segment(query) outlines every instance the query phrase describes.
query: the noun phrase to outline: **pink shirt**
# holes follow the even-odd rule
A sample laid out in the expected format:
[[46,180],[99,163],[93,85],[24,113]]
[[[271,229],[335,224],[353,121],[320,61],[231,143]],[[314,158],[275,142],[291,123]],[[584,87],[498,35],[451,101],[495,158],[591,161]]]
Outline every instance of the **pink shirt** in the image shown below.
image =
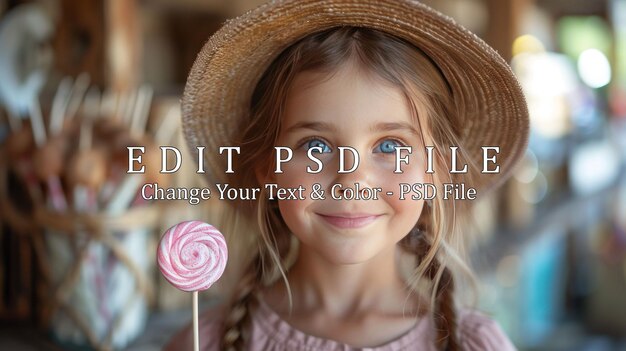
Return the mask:
[[[267,305],[262,299],[258,298],[258,307],[251,312],[252,318],[252,341],[249,350],[254,351],[318,350],[329,351],[341,351],[368,350],[375,351],[408,350],[437,351],[434,344],[435,335],[434,324],[430,318],[423,318],[417,322],[414,328],[397,338],[383,345],[369,348],[357,348],[332,340],[325,339],[307,334],[291,326]],[[475,311],[464,310],[459,313],[458,322],[461,350],[478,351],[515,351],[516,349],[497,323],[485,315]],[[219,312],[213,309],[201,314],[199,324],[200,350],[207,351],[219,351],[220,324],[222,319]],[[193,350],[193,334],[190,324],[175,335],[165,349],[170,350]]]

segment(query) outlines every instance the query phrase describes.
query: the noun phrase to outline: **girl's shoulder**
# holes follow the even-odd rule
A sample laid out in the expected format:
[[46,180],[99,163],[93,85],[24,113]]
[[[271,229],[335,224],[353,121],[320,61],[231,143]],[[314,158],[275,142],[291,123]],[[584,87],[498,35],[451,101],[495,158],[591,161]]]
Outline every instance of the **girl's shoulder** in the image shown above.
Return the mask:
[[484,313],[471,309],[464,309],[459,312],[458,321],[458,332],[462,350],[479,351],[477,350],[486,351],[496,350],[501,351],[515,351],[516,348],[502,329],[498,322]]
[[[345,345],[307,335],[291,327],[277,315],[269,309],[263,307],[263,301],[257,308],[250,312],[253,316],[252,326],[253,330],[251,336],[253,340],[250,350],[318,349],[322,346],[326,350],[346,350]],[[470,309],[461,309],[458,315],[458,332],[461,349],[469,351],[516,351],[515,347],[496,321],[484,313]],[[214,305],[200,314],[199,319],[200,351],[219,351],[222,324],[225,317],[222,305]],[[434,350],[434,344],[426,341],[434,336],[434,331],[429,332],[428,324],[418,323],[415,329],[401,338],[373,350],[397,350],[410,349],[420,344],[420,349],[429,350]],[[193,348],[193,331],[191,322],[172,338],[164,350],[184,350]]]

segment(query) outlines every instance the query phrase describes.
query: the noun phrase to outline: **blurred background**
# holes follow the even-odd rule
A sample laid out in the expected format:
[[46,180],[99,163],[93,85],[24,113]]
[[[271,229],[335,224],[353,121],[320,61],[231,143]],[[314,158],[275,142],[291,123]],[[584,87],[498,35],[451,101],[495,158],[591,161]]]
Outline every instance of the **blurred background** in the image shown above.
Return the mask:
[[[204,42],[226,20],[258,5],[262,0],[54,0],[36,1],[0,0],[0,350],[160,349],[172,334],[191,319],[189,296],[173,288],[161,278],[154,266],[155,245],[164,229],[184,219],[197,218],[209,221],[220,216],[221,203],[211,200],[193,206],[186,201],[147,202],[136,194],[143,182],[157,182],[164,187],[203,187],[204,183],[191,162],[183,163],[180,171],[169,176],[158,173],[158,145],[172,145],[185,149],[179,127],[179,101],[189,69]],[[497,320],[520,350],[626,350],[626,0],[432,0],[424,2],[457,20],[493,46],[509,62],[524,88],[530,109],[531,135],[529,150],[511,179],[497,192],[477,204],[475,217],[480,227],[472,256],[481,290],[479,306]],[[127,176],[127,145],[146,145],[146,175]],[[202,303],[206,307],[220,288],[205,293]]]

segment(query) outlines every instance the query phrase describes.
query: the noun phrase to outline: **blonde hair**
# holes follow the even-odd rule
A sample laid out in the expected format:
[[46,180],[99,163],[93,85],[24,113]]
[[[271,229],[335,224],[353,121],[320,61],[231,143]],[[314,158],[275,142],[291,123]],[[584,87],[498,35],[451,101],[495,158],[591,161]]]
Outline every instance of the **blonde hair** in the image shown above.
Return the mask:
[[[403,92],[412,109],[413,116],[423,136],[424,145],[434,145],[435,167],[432,181],[440,190],[444,182],[460,183],[460,175],[449,173],[449,146],[459,146],[460,160],[468,164],[469,173],[463,175],[463,182],[472,184],[477,169],[459,142],[456,127],[460,125],[462,109],[453,103],[449,86],[435,63],[418,48],[397,37],[372,29],[353,27],[336,27],[307,36],[284,50],[272,63],[258,83],[252,97],[248,123],[237,141],[241,149],[241,156],[236,167],[248,171],[234,180],[234,186],[264,188],[258,181],[253,169],[268,174],[273,168],[273,148],[279,135],[286,98],[295,76],[300,72],[313,71],[331,74],[343,64],[351,60],[367,71],[392,84]],[[438,332],[436,343],[440,350],[459,350],[456,332],[453,268],[471,277],[471,272],[465,262],[464,244],[460,228],[470,203],[465,201],[443,200],[437,196],[430,205],[425,206],[415,228],[398,243],[405,251],[415,255],[417,263],[407,284],[413,294],[422,294],[425,285],[431,296],[430,305]],[[277,204],[268,202],[266,194],[261,194],[261,199],[255,202],[240,203],[236,207],[236,214],[230,217],[231,227],[239,221],[256,218],[256,235],[249,254],[241,255],[249,258],[226,308],[226,316],[223,327],[222,350],[242,350],[248,338],[246,334],[254,292],[266,284],[282,276],[291,296],[285,272],[293,245],[293,238],[281,217]]]

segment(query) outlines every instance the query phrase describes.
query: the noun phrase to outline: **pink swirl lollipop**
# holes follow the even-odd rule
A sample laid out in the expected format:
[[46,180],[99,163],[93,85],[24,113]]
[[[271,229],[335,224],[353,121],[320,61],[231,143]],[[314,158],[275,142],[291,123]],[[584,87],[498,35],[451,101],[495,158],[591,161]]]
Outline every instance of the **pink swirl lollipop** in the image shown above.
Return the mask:
[[227,246],[223,235],[212,225],[198,221],[184,221],[172,227],[163,235],[158,248],[157,260],[159,268],[166,279],[178,289],[190,292],[206,290],[221,277],[224,271],[228,257]]
[[220,278],[224,271],[228,257],[226,242],[222,234],[212,225],[199,221],[184,221],[167,230],[160,241],[157,254],[157,263],[164,277],[173,285],[183,291],[193,292],[192,299],[193,314],[194,350],[199,351],[198,304],[198,291],[207,289]]

